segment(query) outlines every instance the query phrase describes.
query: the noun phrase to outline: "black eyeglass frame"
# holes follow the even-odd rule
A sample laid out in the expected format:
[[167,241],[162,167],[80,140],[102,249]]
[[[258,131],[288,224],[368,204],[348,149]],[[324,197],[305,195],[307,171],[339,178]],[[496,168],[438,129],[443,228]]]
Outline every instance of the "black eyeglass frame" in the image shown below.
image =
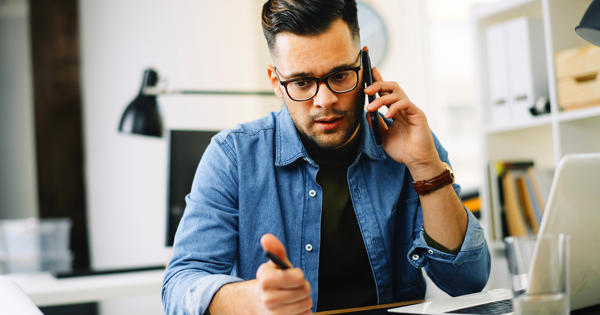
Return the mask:
[[[328,89],[334,93],[339,94],[347,93],[353,91],[359,84],[359,75],[358,71],[362,68],[362,58],[360,58],[362,50],[359,53],[358,59],[360,59],[360,63],[359,66],[342,69],[332,72],[320,78],[314,77],[303,77],[295,79],[287,80],[283,81],[279,76],[277,68],[274,65],[274,70],[279,82],[285,89],[286,93],[291,100],[298,101],[306,101],[311,99],[315,97],[318,93],[321,82],[325,82]],[[316,89],[314,94],[310,97],[303,99],[296,99],[291,96],[288,90],[287,85],[294,82],[303,80],[311,80],[316,82]],[[348,71],[350,70],[354,71],[356,76],[356,81],[355,85],[351,88],[347,90],[343,91],[336,91],[329,85],[328,78],[341,72]]]

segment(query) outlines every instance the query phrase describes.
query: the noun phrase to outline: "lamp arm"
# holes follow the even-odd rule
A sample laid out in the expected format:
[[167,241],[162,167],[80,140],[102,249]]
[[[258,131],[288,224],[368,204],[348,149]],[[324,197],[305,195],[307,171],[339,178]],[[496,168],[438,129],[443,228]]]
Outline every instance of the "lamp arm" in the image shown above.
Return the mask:
[[152,87],[145,87],[143,94],[148,95],[213,95],[219,95],[242,96],[246,95],[265,96],[275,96],[274,91],[253,91],[231,90],[199,90],[177,89],[171,89]]

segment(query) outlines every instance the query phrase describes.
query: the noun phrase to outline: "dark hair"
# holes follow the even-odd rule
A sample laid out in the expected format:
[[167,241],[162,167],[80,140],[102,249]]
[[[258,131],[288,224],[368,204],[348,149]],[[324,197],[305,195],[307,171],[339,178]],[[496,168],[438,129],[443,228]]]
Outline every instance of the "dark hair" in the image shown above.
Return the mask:
[[355,0],[269,0],[263,5],[262,16],[262,28],[269,47],[272,50],[275,44],[275,36],[280,32],[286,31],[299,35],[318,35],[326,31],[334,21],[340,18],[347,24],[353,37],[359,39],[359,29],[357,15],[357,9]]

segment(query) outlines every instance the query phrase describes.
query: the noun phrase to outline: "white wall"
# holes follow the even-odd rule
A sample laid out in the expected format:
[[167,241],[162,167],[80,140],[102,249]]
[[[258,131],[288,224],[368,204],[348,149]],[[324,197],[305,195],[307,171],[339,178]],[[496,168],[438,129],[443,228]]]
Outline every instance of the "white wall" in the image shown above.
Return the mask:
[[[84,1],[80,5],[80,27],[84,112],[85,150],[88,205],[92,267],[103,268],[166,263],[170,253],[164,248],[166,220],[167,146],[165,138],[161,139],[117,134],[117,126],[121,113],[138,90],[143,69],[153,65],[161,76],[168,77],[170,88],[229,89],[268,89],[264,68],[268,59],[260,32],[259,7],[248,1],[223,2],[195,1]],[[228,128],[240,122],[260,117],[269,106],[260,106],[256,98],[238,98],[195,96],[165,96],[159,98],[167,127],[188,128]]]
[[[161,139],[118,134],[117,127],[121,113],[138,91],[143,69],[149,66],[155,67],[161,76],[167,77],[171,88],[214,89],[268,89],[265,72],[268,56],[260,28],[259,7],[255,1],[157,1],[82,0],[80,4],[80,29],[84,116],[84,129],[89,230],[92,268],[105,268],[166,263],[171,252],[165,247],[167,176],[167,145],[165,137]],[[221,129],[231,127],[240,122],[257,118],[269,110],[277,107],[277,102],[272,99],[263,103],[257,98],[249,97],[163,96],[159,100],[167,128]],[[131,309],[148,314],[161,314],[159,291],[154,297],[148,297],[141,306],[138,299],[126,299],[103,302],[100,308],[103,314],[127,314]]]
[[27,2],[24,0],[0,1],[0,219],[6,219],[30,217],[36,217],[38,213],[38,204],[36,170],[32,86],[31,59]]

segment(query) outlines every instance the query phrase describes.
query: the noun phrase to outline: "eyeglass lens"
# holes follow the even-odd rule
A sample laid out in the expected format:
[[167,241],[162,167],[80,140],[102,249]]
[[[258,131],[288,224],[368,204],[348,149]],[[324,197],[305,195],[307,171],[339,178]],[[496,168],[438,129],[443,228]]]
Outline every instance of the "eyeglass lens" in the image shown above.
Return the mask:
[[[339,72],[333,73],[326,78],[326,84],[331,91],[338,93],[343,93],[354,89],[358,82],[358,73],[354,70],[345,70]],[[308,78],[306,79],[301,79],[289,82],[287,85],[287,91],[290,97],[291,98],[297,100],[304,100],[312,98],[317,92],[317,80]]]

